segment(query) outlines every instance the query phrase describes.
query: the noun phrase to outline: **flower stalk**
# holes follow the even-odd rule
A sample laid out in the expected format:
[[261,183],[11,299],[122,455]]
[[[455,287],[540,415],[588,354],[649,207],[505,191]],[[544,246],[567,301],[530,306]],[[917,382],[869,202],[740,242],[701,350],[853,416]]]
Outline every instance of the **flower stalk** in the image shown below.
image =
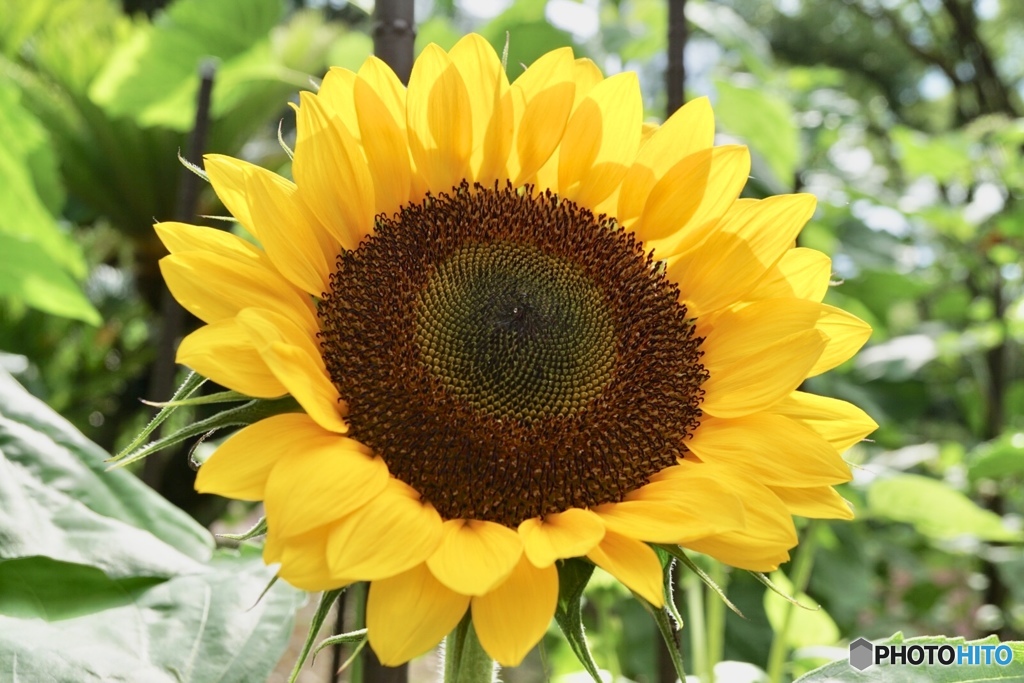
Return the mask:
[[493,660],[483,649],[476,635],[469,612],[465,616],[456,628],[445,638],[444,661],[444,683],[494,683],[496,667]]

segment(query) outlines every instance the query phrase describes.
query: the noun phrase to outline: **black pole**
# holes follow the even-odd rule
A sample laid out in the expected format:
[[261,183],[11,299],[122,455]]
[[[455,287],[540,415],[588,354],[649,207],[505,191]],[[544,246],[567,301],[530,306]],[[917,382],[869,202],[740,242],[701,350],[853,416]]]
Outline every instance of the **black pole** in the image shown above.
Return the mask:
[[682,106],[685,99],[685,83],[686,77],[684,59],[684,52],[688,37],[688,28],[685,17],[685,10],[686,0],[669,0],[668,7],[669,14],[668,23],[668,63],[666,73],[667,99],[666,118]]
[[377,0],[374,11],[374,24],[373,35],[375,55],[389,65],[403,83],[407,84],[413,65],[415,30],[413,0]]

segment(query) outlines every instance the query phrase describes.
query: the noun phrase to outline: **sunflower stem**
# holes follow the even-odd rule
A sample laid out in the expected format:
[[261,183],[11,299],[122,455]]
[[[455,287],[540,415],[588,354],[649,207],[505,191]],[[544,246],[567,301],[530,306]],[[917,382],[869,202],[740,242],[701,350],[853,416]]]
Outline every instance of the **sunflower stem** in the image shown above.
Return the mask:
[[[791,568],[792,597],[795,598],[805,591],[809,581],[816,549],[817,529],[817,520],[811,520],[805,529],[799,552]],[[770,683],[781,683],[784,664],[789,653],[788,636],[793,620],[795,604],[787,602],[784,607],[782,628],[774,634],[769,654],[767,672]]]
[[473,627],[470,614],[468,611],[457,627],[445,638],[444,683],[492,683],[495,679],[496,665],[480,644]]
[[713,683],[713,674],[710,666],[703,596],[705,588],[696,574],[690,573],[684,578],[687,610],[687,626],[690,636],[690,649],[694,668],[694,672],[702,683]]
[[[722,660],[724,652],[726,605],[725,601],[709,588],[707,588],[707,633],[708,667],[709,671],[713,672],[716,664]],[[727,591],[728,581],[728,576],[722,563],[715,561],[711,566],[709,573],[714,582],[718,585],[723,594]]]

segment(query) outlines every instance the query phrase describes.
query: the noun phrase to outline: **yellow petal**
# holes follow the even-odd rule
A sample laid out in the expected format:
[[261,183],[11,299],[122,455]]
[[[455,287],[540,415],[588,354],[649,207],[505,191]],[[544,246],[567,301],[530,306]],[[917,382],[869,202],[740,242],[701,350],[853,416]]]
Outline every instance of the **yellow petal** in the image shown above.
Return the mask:
[[252,219],[267,254],[279,272],[297,287],[314,296],[321,297],[329,287],[328,279],[333,269],[332,265],[339,252],[339,244],[316,220],[298,198],[294,184],[260,168],[251,172],[247,178],[247,191],[250,198]]
[[847,312],[825,304],[823,314],[815,327],[824,333],[829,337],[829,342],[824,351],[810,371],[808,376],[815,376],[833,368],[852,357],[866,342],[871,337],[872,329],[866,322]]
[[445,52],[435,44],[430,44],[422,52],[415,62],[411,73],[407,95],[406,120],[410,146],[416,166],[431,192],[447,192],[467,177],[473,138],[469,96],[459,71]]
[[345,433],[348,429],[341,417],[347,413],[347,407],[341,400],[336,387],[330,380],[323,362],[318,345],[309,334],[287,319],[270,311],[255,309],[246,309],[238,314],[239,325],[247,331],[264,361],[278,379],[313,419],[324,428],[332,432]]
[[694,316],[700,316],[741,300],[782,256],[790,246],[804,224],[813,213],[816,199],[811,195],[800,194],[775,197],[763,200],[738,200],[704,241],[676,258],[669,259],[668,276],[679,285],[682,298]]
[[776,487],[772,486],[772,490],[783,502],[791,514],[810,518],[825,519],[853,519],[854,515],[851,505],[830,486],[808,487],[802,488]]
[[698,331],[705,339],[703,346],[705,352],[701,362],[710,373],[726,372],[735,364],[744,363],[762,354],[768,346],[793,334],[814,329],[827,310],[824,305],[804,300],[784,299],[758,301],[744,307],[725,310],[700,318],[697,323]]
[[[640,217],[652,188],[673,167],[685,158],[698,152],[711,149],[714,137],[714,119],[709,101],[705,96],[689,102],[679,109],[661,126],[650,127],[635,160],[624,177],[618,197],[617,217],[620,223],[628,227]],[[690,190],[689,186],[684,186],[686,191]]]
[[653,605],[659,608],[664,605],[664,595],[662,569],[660,562],[654,550],[644,543],[629,537],[607,531],[600,545],[589,552],[587,557],[596,564]]
[[[655,249],[662,257],[677,254],[690,248],[704,238],[709,230],[726,212],[737,198],[747,181],[750,168],[750,154],[745,146],[722,146],[713,148],[711,166],[700,205],[683,225],[672,225],[673,233],[645,242],[647,247]],[[659,220],[672,221],[677,219],[671,210],[650,215],[646,205],[639,223],[656,224]],[[661,196],[660,181],[648,199],[648,205]],[[668,202],[664,202],[667,207],[672,205]]]
[[230,318],[201,327],[184,338],[178,348],[176,356],[177,362],[228,388],[249,396],[260,398],[282,397],[288,391],[271,371],[261,357],[246,331],[239,326],[236,319]]
[[794,248],[786,252],[781,258],[767,273],[752,292],[746,296],[750,300],[793,297],[818,302],[822,300],[828,288],[831,275],[831,260],[821,252],[806,248]]
[[231,214],[247,229],[255,236],[259,237],[252,223],[249,206],[249,199],[247,195],[245,177],[252,164],[232,157],[216,154],[204,155],[204,168],[218,197]]
[[542,56],[513,82],[511,88],[513,101],[516,106],[516,128],[510,168],[519,169],[513,180],[514,185],[521,185],[534,175],[548,160],[560,142],[573,105],[576,88],[572,79],[574,68],[572,48],[559,48]]
[[477,596],[485,594],[505,579],[516,565],[523,551],[523,545],[516,531],[497,523],[477,520],[463,520],[457,519],[444,522],[442,539],[437,549],[426,562],[435,577],[451,589],[467,595]]
[[644,205],[640,213],[630,225],[637,237],[646,243],[671,237],[690,221],[705,200],[705,195],[715,155],[723,153],[711,148],[697,152],[683,159],[667,171],[650,189],[646,196]]
[[724,418],[739,417],[769,408],[794,390],[807,376],[808,372],[827,344],[827,338],[818,330],[807,330],[784,338],[762,349],[761,353],[743,363],[732,364],[712,373],[710,377],[701,387],[705,392],[701,407],[705,413]]
[[502,666],[517,666],[544,635],[553,617],[558,600],[558,573],[554,566],[540,568],[534,567],[524,555],[505,581],[487,594],[473,598],[471,604],[473,624],[480,642],[486,652]]
[[195,489],[201,493],[212,493],[242,500],[263,500],[267,480],[274,465],[294,451],[295,447],[309,439],[319,438],[324,431],[303,413],[286,413],[261,420],[238,431],[225,441],[200,468],[196,478]]
[[288,457],[279,461],[270,474],[266,488],[265,507],[268,526],[273,527],[276,533],[284,537],[296,536],[336,520],[366,504],[383,490],[389,479],[387,467],[379,457],[374,457],[369,448],[355,440],[322,430],[316,437],[308,437],[294,445]]
[[555,560],[585,555],[600,542],[604,535],[605,527],[599,516],[588,510],[577,508],[570,508],[565,511],[523,521],[518,528],[525,554],[533,565],[543,568],[552,565]]
[[346,68],[332,67],[325,76],[315,96],[326,112],[354,138],[359,140],[361,131],[357,123],[359,107],[354,95],[354,91],[356,80],[356,74]]
[[375,202],[373,183],[359,144],[338,120],[327,111],[313,94],[302,91],[296,116],[297,138],[293,169],[300,199],[308,206],[323,225],[345,249],[354,249],[372,229]]
[[312,334],[318,330],[311,299],[299,291],[273,269],[253,263],[227,260],[219,254],[192,251],[175,254],[161,259],[160,268],[169,289],[182,306],[205,322],[210,323],[234,317],[244,308],[257,307],[268,309],[285,316]]
[[371,583],[367,602],[366,623],[370,645],[384,666],[397,666],[430,650],[455,628],[467,610],[470,598],[452,591],[439,582],[425,566],[422,564],[399,575]]
[[359,114],[358,121],[368,165],[375,189],[375,213],[382,213],[391,216],[405,203],[411,199],[420,199],[410,197],[412,169],[405,124],[405,88],[388,66],[375,57],[370,57],[361,68],[355,86],[355,99]]
[[625,72],[599,82],[580,103],[569,120],[559,149],[558,190],[560,195],[585,207],[594,208],[614,191],[634,160],[640,141],[642,114],[642,103],[636,73]]
[[440,541],[442,522],[440,516],[432,506],[422,501],[416,491],[398,480],[391,477],[386,488],[365,505],[335,524],[328,543],[328,562],[335,573],[363,580],[375,580],[398,574],[423,563],[434,551]]
[[687,442],[687,446],[704,462],[721,464],[745,473],[763,483],[775,486],[804,486],[827,485],[849,481],[851,477],[849,468],[832,446],[813,431],[783,416],[766,413],[760,413],[736,419],[724,419],[706,416]]
[[271,263],[264,252],[249,242],[227,231],[208,227],[203,227],[177,222],[162,222],[154,225],[157,235],[171,254],[190,251],[209,252],[234,261],[271,266]]
[[282,538],[271,528],[264,549],[264,559],[268,564],[281,563],[277,576],[296,587],[311,592],[316,592],[338,588],[352,582],[332,576],[327,567],[324,548],[326,540],[324,530],[317,529],[298,537]]
[[844,451],[877,429],[877,423],[861,409],[847,402],[832,398],[801,392],[793,392],[771,408],[771,412],[787,417],[819,434],[839,452]]
[[458,41],[448,55],[458,70],[466,87],[471,111],[473,138],[470,166],[473,179],[486,186],[492,186],[495,180],[507,178],[506,163],[512,142],[513,122],[512,100],[506,75],[501,63],[490,44],[478,34],[469,34]]
[[738,478],[733,480],[746,507],[746,526],[744,530],[730,532],[685,543],[688,547],[711,556],[733,566],[754,571],[769,571],[789,559],[788,550],[796,545],[798,539],[791,517],[784,503],[769,489],[753,481]]
[[[678,543],[742,527],[744,521],[742,504],[734,495],[720,488],[707,487],[701,491],[689,491],[677,490],[677,496],[669,497],[645,498],[641,487],[628,501],[598,505],[594,510],[600,517],[609,531],[643,541],[661,543]],[[712,506],[713,514],[706,514],[704,505]]]

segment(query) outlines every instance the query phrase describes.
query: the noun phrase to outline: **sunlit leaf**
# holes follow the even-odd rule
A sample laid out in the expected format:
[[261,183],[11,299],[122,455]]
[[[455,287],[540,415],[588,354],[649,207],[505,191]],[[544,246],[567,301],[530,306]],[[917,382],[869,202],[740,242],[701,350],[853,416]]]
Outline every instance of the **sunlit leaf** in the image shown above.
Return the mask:
[[944,482],[918,475],[904,474],[874,482],[868,492],[868,506],[871,512],[877,516],[895,521],[910,523],[921,533],[931,538],[946,539],[967,535],[990,541],[1006,541],[1021,540],[1024,536],[1007,528],[997,514],[982,508],[961,493]]

